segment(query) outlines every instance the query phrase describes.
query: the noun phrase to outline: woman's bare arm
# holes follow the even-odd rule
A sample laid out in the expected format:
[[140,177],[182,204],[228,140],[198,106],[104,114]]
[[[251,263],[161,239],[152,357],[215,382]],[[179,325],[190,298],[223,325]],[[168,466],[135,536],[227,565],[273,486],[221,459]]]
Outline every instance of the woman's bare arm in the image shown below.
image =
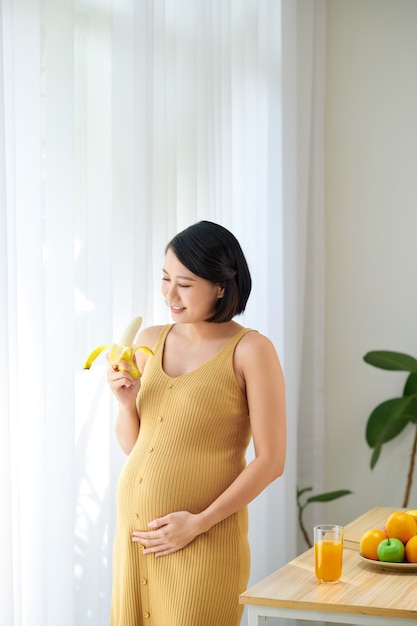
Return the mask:
[[[130,373],[128,364],[125,361],[122,366],[127,369],[120,370],[115,366],[109,365],[108,374],[108,381],[110,388],[118,402],[119,407],[116,420],[115,431],[116,437],[123,451],[129,455],[135,444],[139,433],[140,425],[140,417],[137,410],[136,401],[140,389],[141,379],[134,379]],[[162,327],[157,326],[144,329],[135,340],[135,344],[153,346]],[[147,359],[152,358],[138,350],[135,355],[135,360],[140,372],[143,372]]]

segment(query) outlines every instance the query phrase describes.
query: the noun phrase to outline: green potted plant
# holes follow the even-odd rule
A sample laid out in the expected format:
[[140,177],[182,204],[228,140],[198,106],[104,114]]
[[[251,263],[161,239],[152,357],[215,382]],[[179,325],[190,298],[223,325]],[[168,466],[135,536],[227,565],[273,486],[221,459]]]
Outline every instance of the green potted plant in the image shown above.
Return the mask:
[[328,502],[352,493],[350,490],[339,490],[328,492],[313,496],[308,497],[302,502],[302,498],[307,492],[311,492],[313,488],[311,487],[306,487],[301,489],[297,488],[296,498],[298,511],[298,523],[304,539],[309,548],[311,548],[313,544],[308,533],[303,520],[303,513],[307,505],[316,502]]
[[385,370],[404,371],[409,372],[404,385],[402,396],[386,400],[375,407],[368,418],[366,428],[366,440],[369,446],[373,451],[370,463],[371,470],[375,467],[381,452],[383,445],[396,437],[409,425],[413,427],[413,440],[407,476],[406,487],[402,507],[407,509],[411,490],[417,447],[417,360],[408,354],[392,351],[370,351],[363,358],[366,363]]

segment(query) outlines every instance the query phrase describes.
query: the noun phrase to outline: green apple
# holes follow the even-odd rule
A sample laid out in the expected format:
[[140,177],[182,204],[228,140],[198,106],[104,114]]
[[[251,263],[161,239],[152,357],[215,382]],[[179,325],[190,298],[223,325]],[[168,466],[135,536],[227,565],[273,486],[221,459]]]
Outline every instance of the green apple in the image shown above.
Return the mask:
[[380,542],[377,548],[377,555],[380,561],[398,563],[403,561],[405,552],[404,544],[399,539],[395,538],[387,538]]

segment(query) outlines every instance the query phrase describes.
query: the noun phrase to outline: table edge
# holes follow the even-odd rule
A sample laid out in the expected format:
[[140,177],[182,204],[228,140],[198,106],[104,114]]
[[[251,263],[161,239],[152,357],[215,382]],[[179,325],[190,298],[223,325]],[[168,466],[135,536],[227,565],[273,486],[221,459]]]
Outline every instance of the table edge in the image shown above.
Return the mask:
[[239,596],[239,604],[263,607],[293,609],[305,611],[317,611],[327,613],[337,613],[355,615],[367,615],[377,617],[409,618],[417,620],[417,610],[409,609],[382,609],[377,607],[344,605],[334,605],[326,603],[316,603],[297,601],[288,601],[272,600],[268,598],[252,598],[244,595],[244,593]]

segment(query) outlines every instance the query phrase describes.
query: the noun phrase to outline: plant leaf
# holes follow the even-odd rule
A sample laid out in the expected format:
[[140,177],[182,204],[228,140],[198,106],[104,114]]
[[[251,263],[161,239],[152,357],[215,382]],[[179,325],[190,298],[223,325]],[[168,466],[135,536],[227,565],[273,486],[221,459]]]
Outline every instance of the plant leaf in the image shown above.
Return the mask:
[[297,499],[299,499],[305,492],[312,491],[313,488],[311,487],[308,487],[304,488],[300,489],[302,490],[297,490]]
[[371,469],[373,469],[380,455],[382,448],[382,443],[380,443],[375,446],[371,459],[370,464]]
[[417,374],[417,360],[413,357],[407,354],[391,351],[370,351],[363,358],[367,363],[379,368],[387,370],[391,370],[408,371]]
[[410,418],[406,417],[414,396],[407,396],[388,400],[378,405],[372,412],[368,419],[366,429],[366,440],[370,448],[374,448],[378,444],[382,444],[396,437],[405,427]]
[[328,502],[353,493],[352,491],[348,490],[339,490],[325,493],[314,496],[307,499],[307,503],[318,502]]
[[404,396],[417,394],[417,374],[413,373],[410,373],[406,381],[404,388],[403,394]]
[[408,408],[406,410],[403,416],[405,418],[409,421],[413,423],[417,423],[417,393],[415,393],[406,397],[410,398],[410,404]]

